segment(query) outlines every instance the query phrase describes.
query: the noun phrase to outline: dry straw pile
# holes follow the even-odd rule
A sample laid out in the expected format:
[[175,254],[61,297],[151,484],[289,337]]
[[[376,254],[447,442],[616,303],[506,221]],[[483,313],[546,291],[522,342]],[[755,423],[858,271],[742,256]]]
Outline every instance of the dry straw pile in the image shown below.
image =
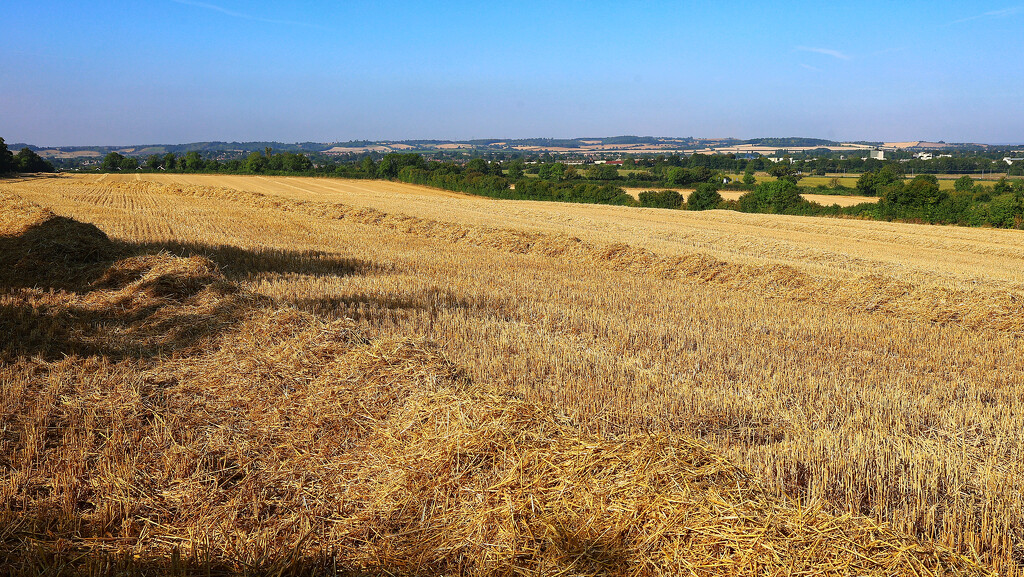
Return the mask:
[[214,263],[203,257],[178,258],[168,254],[128,256],[95,226],[55,215],[44,209],[16,199],[0,197],[5,209],[0,224],[0,285],[8,291],[0,296],[0,333],[11,336],[0,345],[0,360],[30,355],[54,358],[69,354],[98,354],[117,358],[174,351],[186,344],[197,348],[206,336],[214,333],[236,319],[246,298],[237,294],[237,287],[226,281]]
[[[374,336],[347,320],[328,321],[243,294],[208,260],[158,255],[113,260],[73,290],[5,285],[2,304],[5,317],[20,315],[64,336],[22,339],[25,325],[12,325],[0,374],[0,560],[9,575],[191,572],[262,574],[312,572],[357,574],[736,575],[976,575],[984,572],[967,559],[864,518],[832,515],[776,497],[709,447],[679,434],[595,436],[550,407],[472,382],[437,350],[418,340]],[[21,247],[31,226],[0,238]]]
[[45,286],[66,288],[80,283],[101,264],[113,255],[113,245],[104,233],[95,226],[55,215],[46,209],[23,200],[16,196],[0,192],[0,252],[0,281],[6,286]]

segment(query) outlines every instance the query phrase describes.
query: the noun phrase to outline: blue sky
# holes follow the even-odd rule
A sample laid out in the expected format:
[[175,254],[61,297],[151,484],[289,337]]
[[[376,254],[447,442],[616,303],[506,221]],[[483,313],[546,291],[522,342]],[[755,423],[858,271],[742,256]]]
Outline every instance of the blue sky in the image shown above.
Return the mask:
[[354,139],[455,139],[635,135],[723,137],[808,136],[841,140],[929,140],[1024,143],[1024,4],[997,2],[693,2],[517,1],[513,2],[148,0],[97,2],[8,2],[0,26],[0,135],[8,141],[48,145],[175,143],[210,140],[340,141]]

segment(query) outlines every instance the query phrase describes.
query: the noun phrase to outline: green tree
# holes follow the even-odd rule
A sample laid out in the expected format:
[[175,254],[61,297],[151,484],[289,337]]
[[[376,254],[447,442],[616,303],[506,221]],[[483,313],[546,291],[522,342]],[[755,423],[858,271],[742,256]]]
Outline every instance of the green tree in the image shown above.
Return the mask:
[[869,171],[861,174],[857,181],[855,187],[862,195],[869,196],[877,196],[877,191],[874,184],[874,173]]
[[16,169],[16,165],[13,154],[9,150],[3,138],[0,136],[0,175],[6,174],[12,172]]
[[917,175],[906,187],[907,194],[915,205],[923,207],[930,207],[935,205],[945,198],[946,195],[940,190],[937,178],[933,175]]
[[32,150],[26,147],[24,148],[14,157],[17,168],[20,172],[30,173],[49,172],[54,172],[54,167]]
[[770,175],[775,176],[777,179],[789,181],[795,185],[802,177],[802,176],[798,174],[798,171],[790,162],[782,161],[777,163],[768,171]]
[[719,181],[720,174],[713,171],[709,168],[704,166],[699,166],[692,168],[671,167],[665,173],[665,180],[669,185],[676,186],[686,186],[697,183],[706,182]]
[[541,179],[556,182],[564,180],[567,166],[563,163],[557,162],[555,163],[545,164],[540,167],[538,174]]
[[165,170],[173,170],[177,168],[177,158],[175,154],[169,152],[163,156],[162,163]]
[[918,175],[909,183],[896,182],[881,189],[880,194],[883,205],[890,215],[903,218],[915,218],[930,219],[935,216],[935,207],[948,198],[947,194],[939,189],[937,178],[933,175]]
[[999,195],[1007,193],[1012,192],[1013,188],[1012,184],[1004,177],[1001,177],[993,186],[993,194]]
[[105,171],[112,171],[121,170],[122,164],[126,157],[116,152],[110,152],[105,155],[101,163],[101,169]]
[[665,190],[663,191],[646,191],[639,193],[638,198],[640,205],[645,207],[660,208],[678,209],[682,206],[684,199],[682,195],[676,191],[672,190]]
[[707,210],[716,208],[723,200],[720,194],[715,186],[709,183],[702,183],[697,185],[695,191],[691,193],[687,199],[687,207],[691,210]]
[[516,160],[508,163],[507,168],[507,175],[509,179],[513,180],[517,180],[523,177],[524,171],[525,166],[522,160]]
[[954,185],[954,189],[958,192],[968,192],[972,190],[974,185],[973,179],[968,175],[963,175],[955,181]]
[[473,158],[466,164],[465,169],[466,173],[473,172],[484,175],[489,173],[487,161],[481,158]]
[[[388,179],[392,179],[397,177],[402,168],[409,167],[420,169],[426,169],[426,164],[421,154],[411,153],[388,153],[380,162],[377,166],[377,176]],[[487,161],[483,161],[485,165]]]
[[183,160],[184,169],[189,172],[199,172],[205,169],[205,164],[199,152],[195,151],[188,151]]
[[305,172],[310,170],[314,167],[312,161],[304,154],[289,153],[286,157],[286,161],[285,163],[286,169],[292,172]]
[[286,162],[286,153],[277,154],[273,154],[268,146],[265,156],[267,161],[267,170],[269,171],[280,172],[285,170]]
[[366,177],[371,178],[375,177],[377,173],[377,168],[376,164],[371,156],[367,155],[361,161],[359,167],[360,170]]
[[686,186],[692,183],[690,172],[687,169],[679,167],[672,167],[664,171],[664,182],[671,186]]
[[595,165],[587,170],[587,178],[595,180],[615,180],[619,179],[619,175],[618,170],[615,165],[604,164],[602,165]]
[[790,180],[780,178],[779,180],[759,184],[754,191],[745,194],[739,198],[740,210],[745,212],[782,213],[788,212],[807,202],[800,196],[798,186]]
[[161,156],[157,154],[152,154],[147,157],[145,163],[145,167],[149,170],[157,170],[161,167],[162,160]]
[[267,168],[267,158],[262,154],[256,151],[252,151],[247,157],[244,165],[247,172],[255,174],[263,173]]
[[120,162],[120,169],[124,171],[133,170],[137,169],[139,165],[139,162],[137,158],[129,156],[123,156]]
[[747,170],[744,174],[742,181],[744,185],[748,185],[748,186],[756,184],[756,178],[752,170]]
[[1024,213],[1024,208],[1021,204],[1018,198],[1010,194],[1003,194],[992,200],[989,210],[989,223],[998,227],[1010,227],[1014,226]]
[[858,180],[856,186],[857,190],[862,194],[868,196],[880,196],[885,188],[890,187],[895,184],[902,182],[902,175],[891,165],[885,165],[877,171],[868,171],[862,174]]

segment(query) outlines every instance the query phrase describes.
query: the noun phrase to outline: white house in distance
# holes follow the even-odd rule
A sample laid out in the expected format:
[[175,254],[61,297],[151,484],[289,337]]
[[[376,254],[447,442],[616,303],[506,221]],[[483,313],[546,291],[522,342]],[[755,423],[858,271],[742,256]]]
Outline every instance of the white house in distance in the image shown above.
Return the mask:
[[1015,162],[1024,161],[1024,157],[1004,157],[1003,160],[1005,162],[1009,165],[1011,165]]
[[882,161],[885,157],[884,156],[884,151],[879,149],[874,149],[869,152],[869,158]]

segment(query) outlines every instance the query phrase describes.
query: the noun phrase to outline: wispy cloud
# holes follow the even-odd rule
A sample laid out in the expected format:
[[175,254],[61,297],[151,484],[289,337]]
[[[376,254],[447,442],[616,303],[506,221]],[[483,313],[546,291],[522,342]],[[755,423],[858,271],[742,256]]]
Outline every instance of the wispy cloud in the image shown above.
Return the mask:
[[801,63],[800,66],[808,70],[810,70],[816,72],[820,72],[820,69],[817,68],[803,63]]
[[287,20],[271,19],[252,15],[230,10],[214,4],[192,0],[171,0],[176,3],[200,8],[217,12],[236,18],[278,25],[299,26],[324,30],[324,27],[314,24],[303,22]]
[[796,50],[820,54],[827,55],[839,59],[846,60],[850,60],[851,57],[839,51],[831,49],[815,47],[797,46]]
[[1016,6],[1007,8],[985,12],[977,15],[964,18],[951,22],[949,25],[963,23],[971,21],[987,19],[997,19],[1009,17],[1019,14],[1024,13],[1024,6]]

